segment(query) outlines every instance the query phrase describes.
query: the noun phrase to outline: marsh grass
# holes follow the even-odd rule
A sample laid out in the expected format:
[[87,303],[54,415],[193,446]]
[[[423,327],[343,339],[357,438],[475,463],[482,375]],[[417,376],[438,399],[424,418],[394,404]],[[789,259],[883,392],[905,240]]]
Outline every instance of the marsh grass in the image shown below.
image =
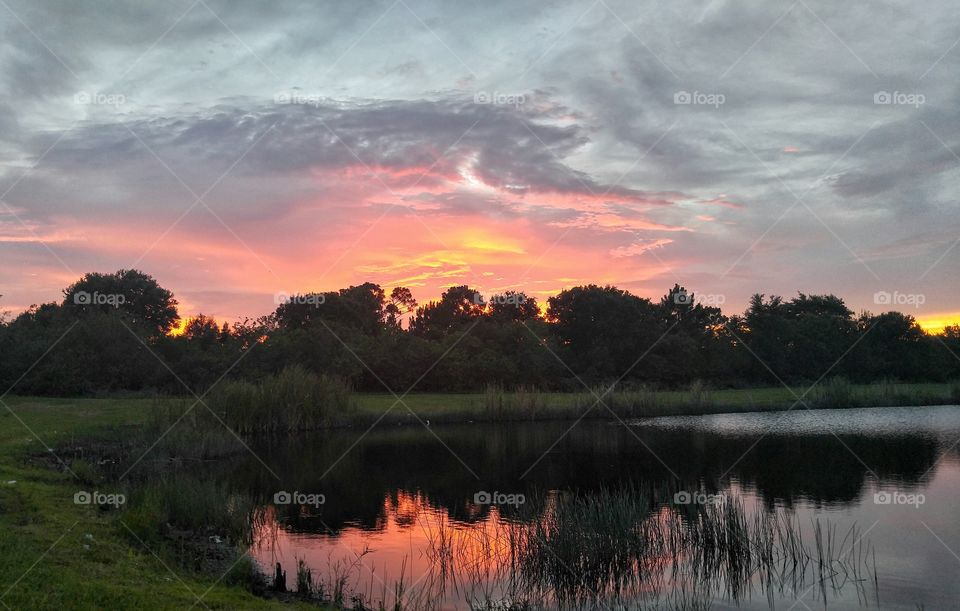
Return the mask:
[[[644,608],[707,609],[712,598],[721,594],[736,602],[748,599],[757,588],[766,593],[792,593],[817,588],[824,599],[828,589],[856,588],[859,597],[876,577],[869,565],[871,548],[854,525],[841,537],[835,525],[817,520],[804,529],[793,512],[760,508],[750,513],[737,497],[725,497],[721,503],[673,505],[661,502],[670,491],[633,485],[616,490],[601,490],[588,493],[554,493],[529,501],[522,520],[495,520],[467,534],[443,522],[432,534],[429,556],[438,575],[435,581],[442,584],[457,576],[461,589],[472,583],[476,603],[470,608],[490,608],[498,600],[520,601],[533,607],[588,608],[600,601],[615,608],[633,608],[641,600]],[[489,586],[492,577],[500,588]]]
[[701,380],[696,380],[691,383],[686,392],[684,403],[688,409],[703,411],[707,411],[715,405],[713,398],[706,384]]
[[656,391],[645,385],[629,388],[597,387],[591,393],[580,393],[575,401],[576,411],[581,413],[585,410],[593,409],[598,417],[634,418],[681,414],[709,413],[716,410],[717,404],[712,391],[699,379],[689,385],[686,390],[674,391]]
[[159,476],[140,486],[133,487],[128,496],[126,509],[122,518],[123,522],[143,540],[157,540],[171,534],[183,536],[190,534],[200,534],[243,545],[250,545],[257,520],[254,501],[244,495],[229,491],[227,487],[207,479],[177,473]]
[[492,384],[486,387],[482,397],[482,408],[486,420],[494,421],[535,420],[541,418],[547,406],[547,395],[534,388],[522,386],[510,392],[505,391],[502,385]]
[[226,582],[254,592],[262,592],[266,586],[266,578],[246,552],[254,541],[255,534],[263,523],[262,511],[252,499],[210,479],[176,473],[154,474],[149,481],[140,483],[129,490],[126,504],[118,520],[118,531],[137,546],[146,546],[165,562],[197,575],[223,577]]
[[277,375],[267,377],[257,384],[240,381],[224,381],[214,388],[206,402],[217,418],[239,433],[281,433],[313,430],[327,428],[346,421],[355,408],[352,391],[348,383],[335,377],[314,374],[299,366],[288,366]]
[[[816,407],[827,408],[845,408],[854,407],[863,404],[856,392],[853,385],[845,378],[837,376],[820,383],[812,391],[812,402]],[[880,392],[890,392],[889,386],[883,388]]]
[[155,442],[156,446],[149,452],[150,461],[166,461],[170,460],[195,461],[211,460],[227,456],[243,451],[243,443],[211,414],[206,407],[195,400],[178,398],[156,400],[136,445],[146,450]]
[[581,414],[588,411],[599,417],[607,417],[614,414],[619,417],[638,417],[649,413],[656,408],[657,399],[654,393],[646,387],[642,386],[632,389],[617,389],[609,387],[596,387],[590,392],[578,393],[574,401],[575,411]]
[[867,385],[855,385],[845,378],[837,376],[818,383],[810,392],[808,404],[812,407],[824,409],[838,409],[860,407],[889,407],[939,405],[951,400],[957,401],[955,385],[940,385],[941,391],[927,385],[905,384],[886,379]]

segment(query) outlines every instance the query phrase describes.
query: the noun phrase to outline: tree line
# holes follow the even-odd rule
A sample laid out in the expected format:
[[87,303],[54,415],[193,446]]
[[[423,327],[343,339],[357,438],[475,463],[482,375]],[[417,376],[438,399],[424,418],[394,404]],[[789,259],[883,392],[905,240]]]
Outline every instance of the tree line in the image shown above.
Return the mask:
[[438,300],[419,305],[408,288],[396,287],[389,294],[378,284],[366,283],[335,291],[282,295],[270,315],[223,325],[202,314],[189,319],[178,334],[171,334],[180,321],[175,295],[140,270],[121,270],[113,274],[90,273],[63,290],[63,300],[34,306],[14,317],[0,315],[0,386],[20,394],[63,395],[134,392],[203,392],[222,378],[257,380],[295,364],[314,372],[340,376],[363,391],[476,391],[492,384],[508,389],[522,387],[546,390],[582,390],[582,384],[679,388],[699,380],[718,388],[812,382],[824,376],[842,376],[852,381],[948,381],[960,378],[960,326],[948,327],[942,335],[926,334],[911,315],[895,311],[856,314],[836,295],[753,296],[745,312],[728,316],[677,284],[656,302],[612,286],[585,285],[565,290],[543,303],[519,291],[486,296],[467,286],[449,287]]

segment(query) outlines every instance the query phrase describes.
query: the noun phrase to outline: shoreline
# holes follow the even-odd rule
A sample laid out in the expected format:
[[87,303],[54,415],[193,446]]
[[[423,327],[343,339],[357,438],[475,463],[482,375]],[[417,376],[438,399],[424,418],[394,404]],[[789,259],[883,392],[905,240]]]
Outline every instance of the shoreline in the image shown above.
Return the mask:
[[[53,460],[38,461],[34,458],[47,455],[47,448],[91,445],[97,438],[130,439],[141,433],[161,403],[154,398],[51,398],[14,396],[3,398],[7,407],[0,414],[0,467],[0,571],[13,577],[23,575],[1,600],[14,608],[62,608],[77,603],[98,607],[156,609],[189,607],[200,593],[208,592],[202,601],[211,607],[264,609],[317,608],[304,602],[257,597],[242,581],[226,583],[213,576],[188,571],[159,556],[130,530],[127,511],[103,510],[74,502],[78,490],[108,492],[121,486],[71,464],[81,477],[76,479]],[[584,414],[595,399],[590,393],[523,393],[479,393],[456,395],[432,393],[416,393],[403,398],[412,411],[432,425],[522,421],[587,419],[616,421],[616,417],[597,405]],[[787,411],[794,401],[787,388],[707,391],[628,391],[611,393],[611,407],[621,419],[631,418]],[[955,405],[950,384],[878,385],[853,386],[846,408],[871,407],[875,408],[912,406]],[[343,427],[421,425],[401,404],[390,394],[354,394],[357,406]],[[820,404],[828,398],[822,394],[810,409],[839,407]]]

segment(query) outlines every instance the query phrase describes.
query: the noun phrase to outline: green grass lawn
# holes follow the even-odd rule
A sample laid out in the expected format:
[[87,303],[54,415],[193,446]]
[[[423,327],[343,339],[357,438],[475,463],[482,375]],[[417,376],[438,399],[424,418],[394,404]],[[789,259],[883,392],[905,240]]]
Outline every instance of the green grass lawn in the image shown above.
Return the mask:
[[[27,461],[28,456],[43,456],[46,448],[126,425],[142,425],[157,406],[154,399],[66,399],[7,397],[0,409],[0,609],[136,608],[143,610],[188,608],[202,598],[198,608],[245,609],[288,607],[293,605],[259,599],[240,587],[227,587],[213,578],[189,574],[163,561],[125,532],[116,514],[73,503],[73,495],[79,490],[92,490],[68,474],[43,466],[41,460]],[[786,387],[744,390],[643,392],[614,394],[607,400],[634,415],[661,415],[790,409],[795,397]],[[489,419],[491,394],[443,394],[415,393],[404,398],[404,403],[421,419],[437,422]],[[883,385],[846,388],[842,397],[853,396],[852,405],[915,405],[955,402],[956,389],[947,384]],[[505,393],[498,400],[506,404],[504,420],[519,419],[531,413],[509,411],[535,402],[537,418],[576,418],[595,401],[591,394],[530,393],[526,395]],[[352,422],[362,424],[378,419],[397,401],[391,394],[356,394],[357,405]],[[417,423],[404,405],[397,404],[382,421]],[[589,414],[595,417],[612,417],[600,406]],[[830,394],[816,397],[818,406],[829,406]]]

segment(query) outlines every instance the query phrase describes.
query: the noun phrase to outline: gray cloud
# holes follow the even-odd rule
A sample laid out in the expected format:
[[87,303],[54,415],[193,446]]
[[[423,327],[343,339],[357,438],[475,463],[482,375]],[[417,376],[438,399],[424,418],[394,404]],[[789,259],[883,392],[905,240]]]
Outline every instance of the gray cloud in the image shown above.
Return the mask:
[[[239,155],[257,143],[208,198],[211,207],[240,220],[268,224],[307,205],[322,207],[333,222],[348,226],[382,210],[377,192],[418,186],[393,212],[400,214],[426,209],[443,214],[527,220],[547,237],[563,235],[564,243],[603,252],[637,243],[636,228],[601,230],[589,223],[566,232],[557,228],[599,213],[691,228],[654,253],[706,285],[706,292],[761,290],[808,285],[841,268],[837,287],[854,306],[865,302],[879,283],[857,258],[867,259],[885,287],[910,284],[945,251],[960,220],[960,129],[956,72],[960,65],[956,12],[949,3],[836,4],[825,0],[785,4],[627,2],[528,5],[504,2],[463,5],[429,2],[288,3],[276,6],[251,0],[162,3],[36,3],[19,0],[8,4],[36,35],[8,14],[0,26],[0,192],[20,180],[6,199],[42,235],[62,234],[66,223],[125,217],[147,223],[183,212],[194,198],[153,156],[148,146],[192,189],[200,194],[235,163]],[[465,168],[498,192],[435,191]],[[45,254],[33,244],[3,242],[0,247],[36,267]],[[119,107],[76,104],[75,92],[123,95]],[[923,94],[923,105],[874,104],[877,92]],[[721,106],[674,103],[680,91],[724,95]],[[472,103],[477,93],[525,97],[517,106]],[[274,104],[280,91],[307,97],[313,104]],[[205,216],[190,228],[210,232],[219,224]],[[588,211],[590,196],[605,193],[611,202]],[[800,204],[780,220],[796,199],[799,194],[829,229]],[[652,254],[636,249],[637,264],[658,265]],[[717,198],[740,204],[740,208],[704,204]],[[956,267],[958,248],[939,265]],[[362,214],[350,205],[352,197],[369,208]]]

